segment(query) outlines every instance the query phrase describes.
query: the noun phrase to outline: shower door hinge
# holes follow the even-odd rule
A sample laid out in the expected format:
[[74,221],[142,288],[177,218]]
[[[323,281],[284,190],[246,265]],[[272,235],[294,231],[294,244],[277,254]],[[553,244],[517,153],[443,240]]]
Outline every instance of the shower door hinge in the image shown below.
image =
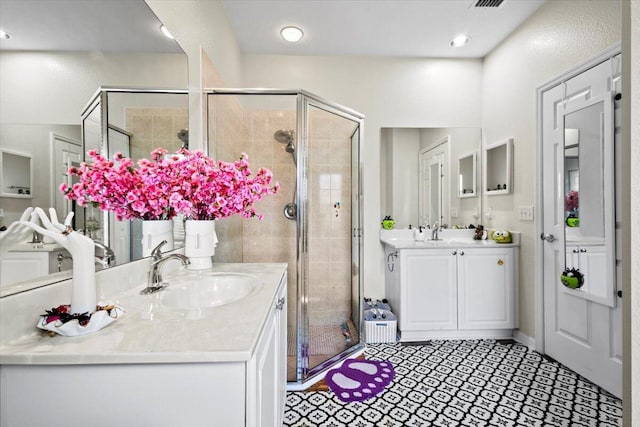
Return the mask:
[[352,237],[357,238],[358,238],[362,237],[362,233],[360,228],[353,228],[353,233]]

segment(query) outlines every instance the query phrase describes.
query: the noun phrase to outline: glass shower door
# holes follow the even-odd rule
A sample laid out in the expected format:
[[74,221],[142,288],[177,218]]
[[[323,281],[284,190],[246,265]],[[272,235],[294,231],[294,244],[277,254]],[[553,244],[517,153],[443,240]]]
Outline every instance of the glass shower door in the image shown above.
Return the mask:
[[306,118],[307,122],[306,167],[302,169],[307,195],[304,207],[307,228],[303,246],[304,278],[304,293],[307,297],[304,310],[307,326],[304,330],[303,351],[306,361],[302,375],[303,381],[348,354],[360,343],[359,318],[360,309],[359,294],[359,211],[358,207],[359,169],[359,123],[332,111],[330,107],[307,104]]

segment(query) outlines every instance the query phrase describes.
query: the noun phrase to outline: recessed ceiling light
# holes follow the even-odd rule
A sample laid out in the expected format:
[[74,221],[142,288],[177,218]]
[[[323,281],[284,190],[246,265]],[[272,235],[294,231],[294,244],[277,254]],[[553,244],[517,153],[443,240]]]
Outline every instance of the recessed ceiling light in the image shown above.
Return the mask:
[[0,30],[0,39],[9,39],[12,37],[9,34],[4,31]]
[[286,40],[290,42],[296,42],[302,39],[302,38],[304,34],[302,30],[300,28],[292,26],[288,26],[283,28],[282,28],[280,32],[281,36]]
[[170,32],[166,27],[167,26],[162,25],[161,24],[160,29],[164,36],[168,38],[173,40],[174,38],[172,34]]
[[461,47],[469,43],[470,39],[469,35],[463,34],[462,34],[457,36],[450,42],[450,46],[453,47]]

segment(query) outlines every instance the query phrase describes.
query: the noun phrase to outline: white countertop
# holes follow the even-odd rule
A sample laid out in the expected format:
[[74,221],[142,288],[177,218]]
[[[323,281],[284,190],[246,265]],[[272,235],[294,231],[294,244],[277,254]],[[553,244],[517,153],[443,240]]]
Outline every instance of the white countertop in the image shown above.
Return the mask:
[[[159,302],[163,291],[149,295],[138,295],[144,284],[132,288],[111,300],[126,309],[124,316],[102,330],[90,335],[75,337],[50,336],[40,332],[35,327],[40,312],[33,315],[33,333],[0,345],[0,364],[109,364],[144,363],[230,362],[247,361],[252,357],[261,331],[273,307],[272,303],[281,280],[286,271],[286,264],[214,264],[213,272],[243,273],[258,277],[262,283],[259,289],[242,300],[225,305],[193,311],[165,308]],[[166,275],[164,280],[171,283],[171,275]]]
[[[466,229],[445,229],[439,232],[440,240],[416,240],[414,237],[414,230],[402,229],[395,230],[381,230],[380,235],[380,240],[383,244],[395,249],[432,249],[469,248],[511,247],[518,247],[520,239],[520,232],[511,232],[512,243],[498,243],[492,239],[478,240],[473,240],[474,230]],[[426,229],[423,234],[428,238],[431,236],[431,230]]]
[[435,241],[430,240],[422,241],[418,241],[407,239],[395,239],[385,239],[381,240],[383,244],[387,245],[395,249],[433,249],[468,248],[479,248],[502,247],[515,247],[520,246],[516,243],[498,243],[492,240],[476,240],[470,239],[462,240],[446,239]]

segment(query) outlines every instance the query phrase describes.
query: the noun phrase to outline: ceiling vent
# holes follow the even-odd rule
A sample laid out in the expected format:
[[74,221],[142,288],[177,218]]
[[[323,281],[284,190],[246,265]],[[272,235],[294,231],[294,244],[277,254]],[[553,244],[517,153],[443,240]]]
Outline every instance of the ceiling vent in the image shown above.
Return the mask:
[[496,8],[500,6],[501,6],[504,1],[505,0],[477,0],[473,3],[472,7],[483,8]]

